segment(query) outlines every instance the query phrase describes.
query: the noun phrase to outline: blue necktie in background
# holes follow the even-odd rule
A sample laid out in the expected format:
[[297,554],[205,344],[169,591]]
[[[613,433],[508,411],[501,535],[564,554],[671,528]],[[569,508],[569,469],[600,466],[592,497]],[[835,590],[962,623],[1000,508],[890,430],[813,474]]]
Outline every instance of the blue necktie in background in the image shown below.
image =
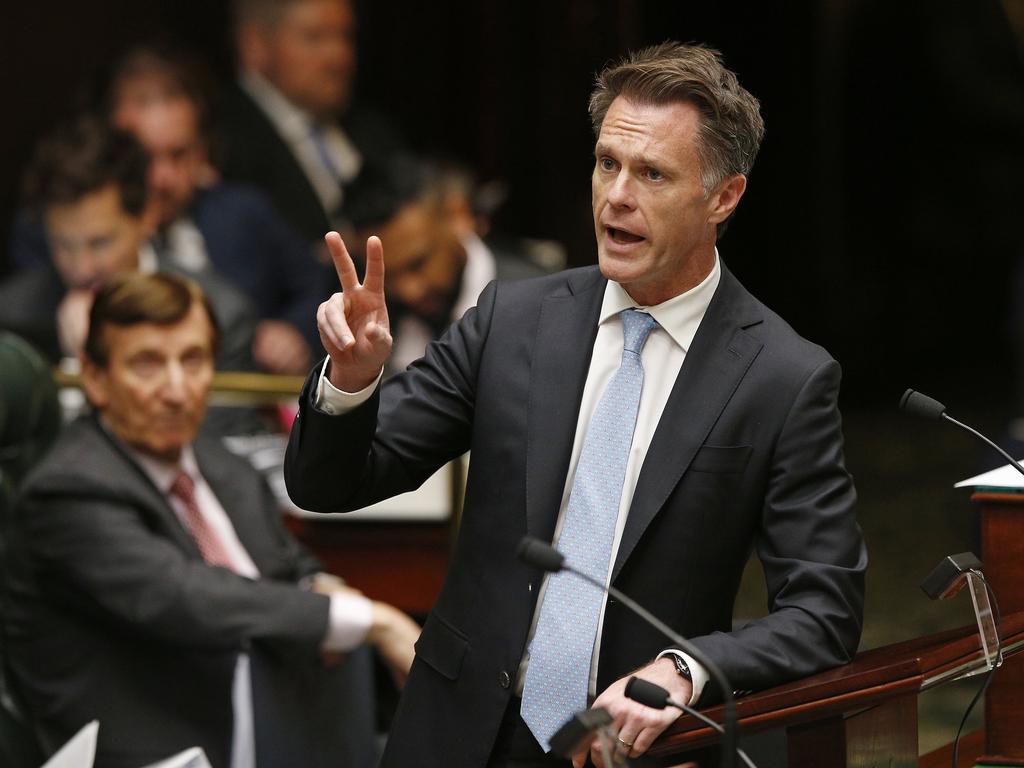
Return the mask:
[[[656,322],[650,315],[631,309],[619,313],[623,325],[624,347],[620,366],[596,406],[585,436],[560,536],[557,545],[570,565],[601,580],[608,572],[623,484],[645,375],[639,354]],[[551,737],[574,713],[586,709],[590,669],[603,593],[569,573],[550,575],[531,649],[521,707],[522,718],[547,752]]]

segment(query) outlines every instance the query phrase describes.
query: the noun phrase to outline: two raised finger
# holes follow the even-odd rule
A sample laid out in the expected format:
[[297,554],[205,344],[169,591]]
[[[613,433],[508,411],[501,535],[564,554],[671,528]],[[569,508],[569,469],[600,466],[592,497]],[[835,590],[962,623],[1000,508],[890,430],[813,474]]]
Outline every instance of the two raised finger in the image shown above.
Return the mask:
[[317,320],[318,328],[325,346],[329,345],[339,352],[345,351],[355,342],[345,316],[343,295],[337,293],[320,305],[317,312]]
[[[339,233],[335,231],[326,233],[325,240],[343,291],[348,292],[354,291],[359,285],[357,272],[353,261]],[[379,238],[370,238],[375,240],[379,243]]]

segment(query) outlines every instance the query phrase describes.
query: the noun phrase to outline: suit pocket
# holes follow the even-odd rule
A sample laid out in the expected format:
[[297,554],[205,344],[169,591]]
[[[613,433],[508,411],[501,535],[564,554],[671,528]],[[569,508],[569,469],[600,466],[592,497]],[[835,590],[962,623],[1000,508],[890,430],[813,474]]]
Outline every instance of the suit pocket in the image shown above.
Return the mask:
[[698,472],[721,473],[739,473],[745,469],[752,453],[752,446],[719,446],[705,445],[698,451],[691,464],[690,469]]
[[454,681],[459,677],[468,642],[467,637],[435,613],[431,613],[427,618],[420,636],[415,645],[416,655],[443,676]]

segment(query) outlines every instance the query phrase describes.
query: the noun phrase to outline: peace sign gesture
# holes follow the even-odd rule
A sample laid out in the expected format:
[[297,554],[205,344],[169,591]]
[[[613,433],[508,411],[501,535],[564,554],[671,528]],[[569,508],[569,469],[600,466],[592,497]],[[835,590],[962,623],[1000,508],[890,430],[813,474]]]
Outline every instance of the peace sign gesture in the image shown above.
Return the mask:
[[324,237],[341,283],[342,291],[334,294],[317,309],[317,324],[321,341],[331,360],[329,379],[332,385],[346,392],[356,392],[372,384],[376,379],[390,354],[392,341],[384,293],[383,247],[379,237],[371,236],[367,241],[367,262],[364,282],[360,285],[354,264],[340,235],[332,231]]

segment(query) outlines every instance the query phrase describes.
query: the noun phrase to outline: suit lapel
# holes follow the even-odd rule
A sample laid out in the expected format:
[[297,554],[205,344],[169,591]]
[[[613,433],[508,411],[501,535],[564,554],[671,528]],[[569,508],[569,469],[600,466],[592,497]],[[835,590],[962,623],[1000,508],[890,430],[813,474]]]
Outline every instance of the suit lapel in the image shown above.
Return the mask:
[[683,363],[648,450],[637,484],[617,555],[612,577],[616,578],[641,537],[680,480],[762,347],[762,343],[745,330],[762,319],[760,306],[723,265],[720,283]]
[[605,282],[596,268],[575,273],[570,277],[565,290],[547,297],[542,305],[532,360],[528,413],[527,480],[527,530],[529,534],[548,541],[552,539],[571,454],[580,403],[592,353]]
[[267,537],[261,526],[263,503],[259,483],[249,482],[247,477],[241,481],[237,473],[233,471],[231,466],[217,455],[219,448],[204,440],[198,440],[194,446],[197,463],[203,476],[227,515],[241,544],[262,574],[270,571],[269,553],[266,549]]

